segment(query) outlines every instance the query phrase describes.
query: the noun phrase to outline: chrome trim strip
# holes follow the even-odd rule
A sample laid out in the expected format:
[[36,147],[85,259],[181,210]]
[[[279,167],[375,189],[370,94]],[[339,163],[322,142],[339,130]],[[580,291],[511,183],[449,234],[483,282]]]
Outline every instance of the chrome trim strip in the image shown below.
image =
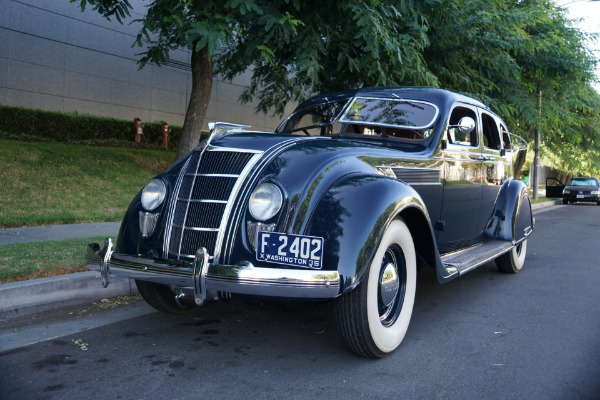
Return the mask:
[[212,145],[208,145],[210,146],[207,146],[207,151],[214,151],[233,152],[237,152],[250,153],[261,154],[265,151],[259,150],[245,149],[235,148],[225,147],[221,147]]
[[[225,204],[228,202],[225,200],[221,200],[203,199],[190,199],[189,201],[192,203],[210,203]],[[177,200],[183,201],[187,201],[188,199],[178,197]]]
[[[244,184],[239,194],[232,198],[235,204],[235,209],[232,210],[230,219],[223,236],[227,239],[224,243],[219,242],[218,253],[215,254],[215,261],[227,264],[231,262],[230,258],[237,232],[241,223],[244,207],[246,207],[247,199],[250,195],[253,187],[267,165],[284,151],[298,143],[308,140],[328,140],[328,138],[322,137],[296,137],[277,144],[266,150],[259,162],[257,162],[255,167],[248,176],[244,175],[244,179],[240,179]],[[222,243],[224,247],[221,247]]]
[[206,231],[210,232],[219,231],[219,228],[210,228],[194,227],[190,227],[182,226],[175,224],[172,225],[183,230],[200,231]]
[[[219,226],[213,258],[218,262],[221,254],[224,235],[230,215],[233,209],[235,200],[237,197],[241,187],[245,182],[247,177],[261,158],[262,153],[255,153],[249,160],[237,179],[229,197]],[[246,153],[248,152],[237,150],[241,153]]]
[[[340,293],[341,279],[339,273],[335,271],[303,270],[274,268],[258,268],[247,262],[242,265],[222,265],[206,262],[208,253],[201,257],[203,265],[195,268],[193,263],[188,262],[112,253],[109,262],[111,275],[150,281],[168,285],[178,289],[185,289],[193,293],[195,276],[198,276],[201,291],[205,293],[211,290],[216,290],[234,293],[291,298],[333,299]],[[98,244],[90,244],[87,249],[86,259],[88,268],[97,271],[100,267],[101,251]]]
[[165,220],[167,224],[165,234],[163,241],[163,249],[162,254],[164,258],[168,258],[172,229],[173,221],[175,213],[176,205],[178,200],[180,188],[185,174],[185,172],[192,157],[190,155],[182,167],[181,171],[178,177],[174,188],[169,201],[167,215]]
[[[442,185],[442,170],[439,168],[407,167],[399,166],[376,166],[376,168],[383,169],[390,169],[394,174],[396,178],[410,185]],[[403,176],[402,171],[406,172],[409,176]],[[411,175],[420,175],[422,176],[410,176]]]
[[187,173],[186,176],[192,176],[196,177],[200,176],[211,177],[216,177],[233,178],[237,178],[240,176],[236,174],[210,174],[198,173],[194,174],[190,173]]
[[[180,254],[180,257],[183,259],[194,259],[195,257],[195,255],[193,254]],[[170,251],[170,254],[177,255],[177,253]],[[211,256],[208,258],[211,260],[214,258]]]

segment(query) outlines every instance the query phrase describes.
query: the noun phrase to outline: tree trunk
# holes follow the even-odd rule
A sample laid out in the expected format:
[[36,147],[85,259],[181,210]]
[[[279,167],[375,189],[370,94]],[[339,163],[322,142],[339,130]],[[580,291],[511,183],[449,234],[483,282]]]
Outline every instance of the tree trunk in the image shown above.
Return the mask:
[[179,158],[194,149],[200,142],[202,128],[211,93],[213,74],[212,56],[209,56],[206,46],[199,51],[194,50],[191,57],[192,77],[192,88],[181,137],[177,154]]
[[526,156],[527,152],[526,150],[522,150],[517,153],[513,161],[513,177],[518,180],[521,174],[522,168],[526,161]]

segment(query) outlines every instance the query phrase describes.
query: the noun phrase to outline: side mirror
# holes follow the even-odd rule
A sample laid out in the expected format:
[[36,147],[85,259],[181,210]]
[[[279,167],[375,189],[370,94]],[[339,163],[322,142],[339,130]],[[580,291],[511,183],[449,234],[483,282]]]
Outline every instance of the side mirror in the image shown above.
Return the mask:
[[[458,124],[448,126],[449,132],[453,132],[449,129],[451,128],[457,128],[461,133],[466,134],[471,133],[475,128],[475,121],[473,118],[466,116],[468,117],[463,117],[459,120]],[[453,142],[455,138],[451,138],[451,142]]]
[[464,117],[459,120],[459,124],[456,127],[463,133],[468,133],[472,132],[475,127],[475,122],[473,118],[469,117]]

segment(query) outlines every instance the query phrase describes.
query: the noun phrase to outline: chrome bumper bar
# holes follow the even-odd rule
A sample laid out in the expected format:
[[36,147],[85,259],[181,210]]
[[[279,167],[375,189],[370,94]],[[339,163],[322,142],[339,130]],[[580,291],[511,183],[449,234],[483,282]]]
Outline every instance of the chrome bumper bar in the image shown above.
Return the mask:
[[164,284],[181,293],[193,294],[195,302],[200,305],[205,301],[208,292],[221,292],[300,299],[332,299],[340,293],[340,277],[338,271],[299,270],[272,268],[258,268],[247,262],[243,265],[224,265],[208,263],[209,256],[204,248],[198,249],[194,263],[188,262],[122,254],[112,251],[112,242],[107,239],[102,250],[96,242],[87,246],[86,260],[88,269],[101,271],[103,287],[107,287],[110,275],[136,279]]

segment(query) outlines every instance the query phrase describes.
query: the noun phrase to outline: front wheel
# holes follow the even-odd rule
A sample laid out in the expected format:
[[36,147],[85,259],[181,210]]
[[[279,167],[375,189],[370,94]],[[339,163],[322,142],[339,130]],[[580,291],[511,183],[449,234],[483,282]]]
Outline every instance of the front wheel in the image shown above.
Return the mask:
[[524,240],[513,248],[512,250],[495,259],[496,265],[499,271],[506,273],[516,274],[521,270],[524,264],[526,255],[527,244],[527,240]]
[[373,260],[362,280],[356,288],[335,300],[335,317],[338,330],[343,341],[356,354],[370,358],[382,358],[397,348],[405,336],[412,314],[416,289],[416,257],[413,239],[408,228],[402,219],[397,219],[392,222],[384,233]]

